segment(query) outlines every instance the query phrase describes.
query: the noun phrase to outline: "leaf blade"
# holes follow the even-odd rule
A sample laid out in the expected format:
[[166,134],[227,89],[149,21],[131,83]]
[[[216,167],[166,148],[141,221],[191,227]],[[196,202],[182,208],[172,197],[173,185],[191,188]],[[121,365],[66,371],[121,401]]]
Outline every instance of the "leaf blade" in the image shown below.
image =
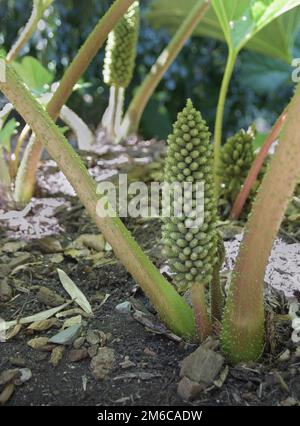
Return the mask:
[[[265,21],[259,20],[259,28],[251,29],[255,33],[243,40],[242,48],[254,51],[289,62],[291,57],[296,33],[300,23],[300,0],[291,0],[288,4],[281,8],[280,15],[276,16],[271,22],[265,17]],[[245,5],[248,5],[248,15],[249,13],[249,5],[256,3],[261,3],[256,0],[235,0],[227,3],[235,4],[234,12],[224,14],[220,9],[218,13],[220,15],[218,18],[215,8],[211,7],[195,31],[193,36],[207,36],[218,40],[227,42],[227,44],[231,43],[228,26],[231,18],[234,18],[233,14],[242,16],[241,11],[247,12]],[[194,5],[196,0],[186,0],[183,2],[180,0],[152,0],[147,16],[150,23],[156,28],[164,26],[172,33],[176,31],[178,27],[187,15],[189,11]],[[224,15],[228,22],[222,24],[219,19],[224,19]],[[285,30],[283,31],[278,31],[278,24]],[[258,12],[254,9],[257,19],[259,18]],[[224,30],[228,32],[226,36]]]
[[92,315],[93,313],[90,304],[85,296],[81,291],[66,273],[62,270],[58,268],[57,270],[61,283],[66,291],[71,297],[73,301],[74,301],[88,314]]

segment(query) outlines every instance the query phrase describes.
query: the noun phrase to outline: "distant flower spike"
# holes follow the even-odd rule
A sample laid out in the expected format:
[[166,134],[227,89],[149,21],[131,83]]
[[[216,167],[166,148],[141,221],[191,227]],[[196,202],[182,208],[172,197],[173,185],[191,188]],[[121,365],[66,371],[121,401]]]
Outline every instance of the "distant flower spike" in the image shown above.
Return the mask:
[[[210,142],[210,133],[207,126],[200,113],[193,106],[192,101],[188,99],[186,107],[178,115],[177,121],[174,125],[174,130],[168,140],[168,152],[165,169],[165,181],[170,184],[177,182],[190,182],[194,184],[204,182],[204,222],[201,226],[194,228],[189,227],[187,216],[179,217],[169,217],[164,219],[163,232],[163,238],[165,249],[165,253],[169,260],[171,269],[175,274],[175,284],[184,289],[196,283],[201,284],[211,283],[217,258],[217,248],[218,234],[216,229],[217,213],[214,191],[213,164],[213,148]],[[195,193],[193,191],[192,206],[196,205]],[[174,197],[172,203],[172,213],[174,206]]]
[[107,43],[103,73],[105,83],[110,86],[114,86],[118,88],[126,88],[131,81],[133,74],[135,64],[136,52],[136,48],[138,37],[140,18],[139,1],[135,1],[131,6],[113,30],[109,34]]
[[253,128],[250,128],[246,133],[245,130],[241,130],[235,135],[227,140],[221,152],[221,163],[219,173],[221,177],[223,185],[221,192],[223,198],[232,203],[234,202],[239,192],[247,177],[249,171],[255,158],[253,141],[255,136],[255,132]]

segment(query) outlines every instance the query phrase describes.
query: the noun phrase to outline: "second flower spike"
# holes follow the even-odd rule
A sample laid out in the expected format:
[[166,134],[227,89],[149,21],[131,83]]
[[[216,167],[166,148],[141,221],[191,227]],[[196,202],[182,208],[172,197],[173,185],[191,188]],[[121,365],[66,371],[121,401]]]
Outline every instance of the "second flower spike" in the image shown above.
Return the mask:
[[123,107],[125,91],[132,79],[135,65],[138,37],[140,22],[140,11],[139,2],[135,1],[131,6],[115,27],[109,34],[107,42],[104,62],[103,75],[104,81],[110,88],[110,96],[109,105],[102,119],[102,124],[107,134],[108,138],[114,141],[117,140],[117,135],[119,134],[123,112]]

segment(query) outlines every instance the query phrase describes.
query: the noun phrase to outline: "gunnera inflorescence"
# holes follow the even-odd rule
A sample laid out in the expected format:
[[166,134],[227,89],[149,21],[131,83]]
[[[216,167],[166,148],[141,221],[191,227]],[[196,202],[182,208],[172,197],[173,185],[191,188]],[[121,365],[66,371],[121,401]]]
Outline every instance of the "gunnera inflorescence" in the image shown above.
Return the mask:
[[140,18],[139,1],[135,1],[128,10],[113,30],[109,34],[106,47],[103,74],[105,83],[110,86],[114,86],[120,88],[126,88],[129,84],[132,78],[135,64],[136,52],[136,47],[138,38]]
[[228,139],[223,148],[221,154],[221,163],[219,173],[222,179],[222,184],[221,197],[226,200],[231,204],[234,202],[241,189],[242,185],[243,185],[255,158],[254,147],[253,141],[255,136],[255,131],[252,127],[246,132],[245,130],[241,130],[235,135]]
[[171,216],[164,218],[163,231],[164,253],[168,257],[171,269],[175,274],[175,283],[179,289],[184,290],[194,283],[205,284],[212,281],[214,267],[217,260],[217,248],[218,234],[216,229],[217,211],[214,190],[213,165],[213,148],[210,142],[210,132],[200,113],[193,106],[192,101],[188,100],[185,108],[180,112],[172,134],[168,137],[168,151],[165,168],[165,183],[171,184],[188,182],[193,184],[193,191],[190,208],[195,209],[197,204],[195,188],[198,182],[204,183],[204,202],[203,223],[198,226],[191,227],[191,220],[186,214],[188,210],[180,217],[173,214],[176,203],[176,196],[171,190]]

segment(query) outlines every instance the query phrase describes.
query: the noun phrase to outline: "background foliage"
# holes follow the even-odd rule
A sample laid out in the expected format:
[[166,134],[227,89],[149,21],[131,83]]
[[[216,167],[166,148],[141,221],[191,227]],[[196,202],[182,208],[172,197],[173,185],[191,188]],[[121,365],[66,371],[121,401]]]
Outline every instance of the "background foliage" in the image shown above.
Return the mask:
[[[196,105],[202,112],[212,130],[217,102],[227,54],[227,47],[220,41],[197,36],[188,43],[167,74],[149,104],[142,120],[141,131],[145,137],[165,137],[171,131],[171,123],[175,121],[178,110],[182,109],[186,98],[191,97]],[[244,51],[240,54],[234,74],[226,107],[225,121],[227,134],[233,134],[239,127],[248,126],[257,116],[271,124],[280,113],[292,94],[293,85],[290,79],[291,68],[284,62],[265,57],[258,53]],[[73,0],[55,0],[44,20],[40,24],[37,32],[23,53],[35,56],[59,78],[93,27],[110,5],[111,0],[87,0],[80,2]],[[104,49],[89,68],[84,77],[85,82],[89,83],[73,94],[69,104],[90,125],[96,126],[100,121],[108,101],[108,90],[102,82],[102,72]],[[127,92],[127,102],[131,98],[135,88],[142,80],[158,55],[168,42],[170,37],[166,29],[153,30],[146,18],[150,1],[146,0],[142,2],[143,12],[135,76]],[[8,49],[16,38],[18,30],[25,23],[31,12],[31,0],[0,0],[0,48]],[[300,57],[300,39],[294,55]]]

